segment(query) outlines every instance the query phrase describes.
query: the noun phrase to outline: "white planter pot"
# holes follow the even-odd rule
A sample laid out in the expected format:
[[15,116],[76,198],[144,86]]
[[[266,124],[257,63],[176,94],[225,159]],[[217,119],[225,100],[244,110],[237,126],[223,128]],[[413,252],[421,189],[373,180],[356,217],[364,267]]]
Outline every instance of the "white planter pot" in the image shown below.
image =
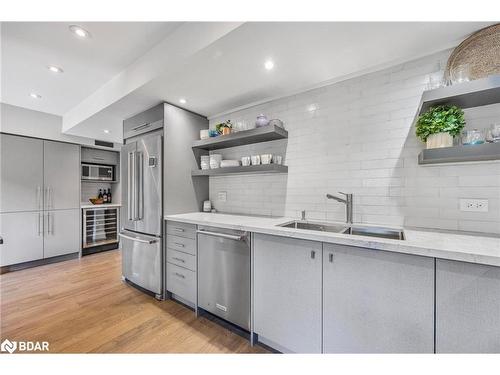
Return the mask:
[[426,142],[426,148],[428,149],[439,148],[448,147],[452,147],[453,145],[453,135],[452,137],[449,133],[443,132],[442,133],[438,133],[430,135],[427,139]]

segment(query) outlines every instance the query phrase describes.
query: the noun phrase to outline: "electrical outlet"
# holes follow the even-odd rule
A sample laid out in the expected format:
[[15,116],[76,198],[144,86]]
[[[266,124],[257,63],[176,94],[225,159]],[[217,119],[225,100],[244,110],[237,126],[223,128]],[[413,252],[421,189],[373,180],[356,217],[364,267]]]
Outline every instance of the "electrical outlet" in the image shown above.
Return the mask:
[[221,202],[226,202],[227,200],[227,192],[225,191],[220,191],[222,192],[218,192],[218,200]]
[[486,199],[460,199],[460,211],[475,212],[488,212],[488,200]]

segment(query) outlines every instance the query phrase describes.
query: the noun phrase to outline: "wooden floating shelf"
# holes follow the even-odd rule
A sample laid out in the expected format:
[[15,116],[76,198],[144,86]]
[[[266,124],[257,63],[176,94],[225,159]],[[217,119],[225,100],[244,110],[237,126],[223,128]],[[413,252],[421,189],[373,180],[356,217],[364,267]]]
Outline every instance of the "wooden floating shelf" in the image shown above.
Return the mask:
[[257,128],[233,133],[196,141],[192,145],[193,149],[213,150],[238,146],[283,139],[288,138],[288,132],[282,128],[277,126],[265,126],[263,127]]
[[493,75],[485,78],[453,85],[432,90],[425,91],[422,95],[419,112],[417,116],[427,111],[430,107],[443,104],[456,105],[462,109],[500,103],[500,75]]
[[485,144],[473,145],[467,145],[452,147],[429,149],[423,150],[419,155],[418,163],[423,165],[428,164],[450,163],[478,161],[500,160],[500,143],[483,143]]
[[273,164],[268,164],[262,165],[247,166],[227,167],[214,169],[202,170],[192,170],[192,176],[216,176],[231,175],[256,174],[279,173],[288,173],[288,167],[283,165]]

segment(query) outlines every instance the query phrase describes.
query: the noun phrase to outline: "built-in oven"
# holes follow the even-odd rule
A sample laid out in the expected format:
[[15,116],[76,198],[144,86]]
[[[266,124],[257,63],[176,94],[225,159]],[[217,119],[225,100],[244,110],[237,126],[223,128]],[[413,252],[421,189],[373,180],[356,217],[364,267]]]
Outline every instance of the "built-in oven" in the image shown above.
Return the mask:
[[109,181],[114,181],[114,166],[92,164],[82,163],[81,168],[81,179],[84,180]]

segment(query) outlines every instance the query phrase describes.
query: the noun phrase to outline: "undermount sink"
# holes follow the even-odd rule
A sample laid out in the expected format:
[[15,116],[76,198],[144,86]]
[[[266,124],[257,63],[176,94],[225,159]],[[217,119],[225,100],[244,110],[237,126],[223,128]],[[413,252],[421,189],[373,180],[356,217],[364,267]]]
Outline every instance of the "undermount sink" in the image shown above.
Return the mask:
[[282,224],[278,226],[299,229],[313,230],[318,231],[328,232],[341,233],[349,229],[348,225],[343,225],[328,223],[319,223],[299,221],[293,221],[293,222]]
[[288,223],[277,225],[282,227],[300,229],[317,231],[339,233],[351,235],[356,235],[381,238],[400,240],[405,240],[403,230],[383,227],[357,226],[350,226],[346,224],[320,223],[301,221],[296,220]]

